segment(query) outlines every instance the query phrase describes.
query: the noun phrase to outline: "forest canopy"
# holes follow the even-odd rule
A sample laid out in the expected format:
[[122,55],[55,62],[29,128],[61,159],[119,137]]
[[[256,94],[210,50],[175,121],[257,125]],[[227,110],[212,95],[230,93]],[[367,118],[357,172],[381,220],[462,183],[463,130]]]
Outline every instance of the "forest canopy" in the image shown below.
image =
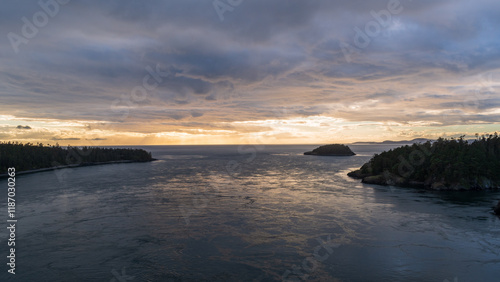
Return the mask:
[[463,136],[457,139],[448,139],[440,138],[435,141],[428,141],[424,143],[416,143],[410,146],[408,145],[376,154],[358,170],[349,173],[349,176],[362,179],[366,183],[405,186],[423,186],[427,188],[442,189],[477,189],[500,188],[500,139],[497,133],[486,136],[477,136],[473,142],[464,141]]
[[8,167],[15,167],[16,171],[22,171],[46,168],[69,165],[81,165],[120,161],[125,161],[144,162],[153,160],[151,153],[141,149],[104,148],[98,147],[70,147],[64,148],[57,145],[54,146],[44,145],[40,143],[35,144],[31,143],[7,142],[0,142],[0,173],[6,172]]

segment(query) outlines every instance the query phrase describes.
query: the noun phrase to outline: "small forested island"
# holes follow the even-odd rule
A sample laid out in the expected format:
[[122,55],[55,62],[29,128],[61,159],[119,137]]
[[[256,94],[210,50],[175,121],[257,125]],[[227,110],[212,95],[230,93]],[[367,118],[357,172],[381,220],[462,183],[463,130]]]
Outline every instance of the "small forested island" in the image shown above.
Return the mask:
[[85,166],[110,163],[133,162],[146,162],[155,160],[152,156],[150,152],[140,149],[104,148],[98,147],[73,147],[69,146],[66,148],[60,147],[58,144],[54,146],[44,145],[40,143],[35,144],[31,143],[7,142],[0,142],[0,176],[4,176],[8,168],[14,167],[17,172],[34,172],[66,167]]
[[313,150],[314,151],[305,152],[304,155],[308,155],[329,156],[351,156],[355,155],[348,146],[341,144],[329,144],[331,145],[327,145],[321,146]]
[[414,187],[419,187],[437,190],[472,190],[495,189],[500,188],[500,139],[497,133],[491,135],[478,137],[474,141],[468,142],[461,137],[457,139],[445,139],[441,138],[433,142],[417,143],[400,147],[375,155],[359,169],[347,174],[352,177],[362,179],[362,183]]

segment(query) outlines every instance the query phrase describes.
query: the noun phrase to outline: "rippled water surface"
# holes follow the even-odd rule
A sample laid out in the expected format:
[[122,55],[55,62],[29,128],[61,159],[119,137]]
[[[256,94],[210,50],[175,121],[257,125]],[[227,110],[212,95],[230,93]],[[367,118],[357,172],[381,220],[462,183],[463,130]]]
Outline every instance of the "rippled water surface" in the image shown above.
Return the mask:
[[[500,274],[500,219],[491,213],[491,209],[500,198],[499,192],[434,192],[363,184],[346,176],[347,171],[359,167],[374,154],[389,148],[385,146],[350,146],[358,155],[351,157],[322,157],[301,155],[316,146],[172,146],[144,147],[160,160],[149,163],[119,164],[76,168],[17,177],[17,262],[15,280],[20,281],[278,281],[282,280],[303,281],[498,281]],[[3,253],[7,255],[7,233],[3,227],[1,242]],[[0,276],[1,282],[12,278],[6,267]],[[2,195],[2,209],[6,212],[6,195]],[[7,181],[2,179],[2,186],[7,187]]]

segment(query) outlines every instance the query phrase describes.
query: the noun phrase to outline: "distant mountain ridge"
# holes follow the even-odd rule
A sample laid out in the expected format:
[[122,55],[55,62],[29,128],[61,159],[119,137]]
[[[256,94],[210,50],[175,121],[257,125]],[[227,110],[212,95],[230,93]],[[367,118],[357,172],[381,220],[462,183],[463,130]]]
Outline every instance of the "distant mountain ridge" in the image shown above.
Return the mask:
[[[364,142],[355,142],[348,145],[411,145],[415,143],[424,143],[428,141],[434,142],[436,140],[424,138],[415,138],[417,139],[409,140],[403,140],[399,141],[387,140],[380,142],[370,142],[372,141]],[[465,139],[463,140],[470,144],[476,140],[477,139]]]
[[383,145],[402,144],[407,144],[420,143],[424,143],[428,141],[435,141],[430,139],[424,138],[415,138],[417,139],[410,140],[406,140],[396,141],[388,140],[381,142],[355,142],[350,145]]

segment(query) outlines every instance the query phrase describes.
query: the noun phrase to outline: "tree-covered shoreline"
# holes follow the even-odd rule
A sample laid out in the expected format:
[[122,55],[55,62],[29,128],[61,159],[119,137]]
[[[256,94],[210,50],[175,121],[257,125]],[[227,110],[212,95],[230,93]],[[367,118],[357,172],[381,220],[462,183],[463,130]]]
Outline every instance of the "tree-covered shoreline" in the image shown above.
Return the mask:
[[497,133],[487,136],[478,136],[471,144],[461,137],[457,139],[446,139],[440,138],[433,142],[417,143],[396,148],[375,155],[358,170],[350,172],[349,176],[361,179],[364,183],[401,186],[413,186],[439,190],[471,190],[494,189],[500,188],[500,137]]
[[86,146],[80,147],[75,147],[69,146],[66,148],[60,147],[59,145],[51,146],[39,143],[35,144],[31,143],[9,142],[0,142],[0,174],[7,171],[8,167],[15,167],[16,171],[28,171],[68,166],[83,166],[103,163],[126,162],[146,162],[155,160],[152,156],[150,152],[140,149],[105,148],[99,147],[90,147]]

